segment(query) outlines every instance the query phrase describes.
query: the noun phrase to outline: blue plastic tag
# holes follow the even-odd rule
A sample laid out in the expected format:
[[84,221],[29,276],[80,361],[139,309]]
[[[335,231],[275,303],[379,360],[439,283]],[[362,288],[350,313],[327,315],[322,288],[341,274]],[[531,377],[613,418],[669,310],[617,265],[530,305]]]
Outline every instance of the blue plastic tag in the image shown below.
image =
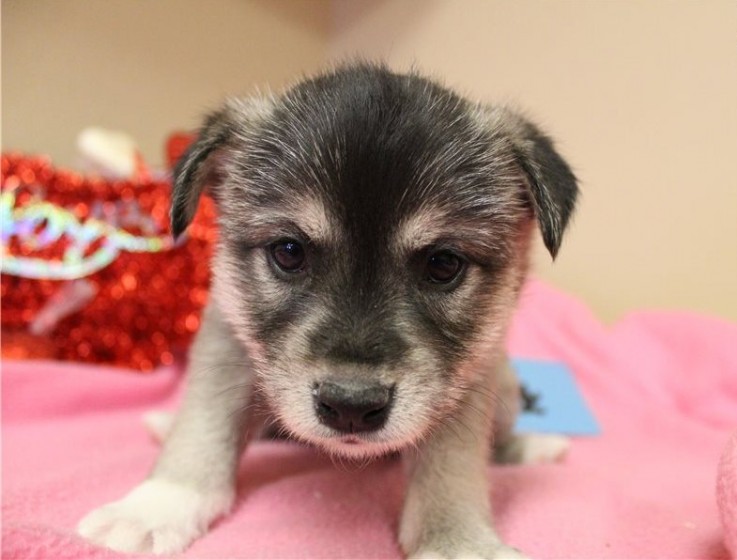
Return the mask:
[[513,359],[512,364],[518,375],[522,388],[522,411],[517,420],[515,427],[516,431],[521,432],[554,433],[576,435],[600,435],[600,427],[579,390],[571,371],[562,363],[520,359]]

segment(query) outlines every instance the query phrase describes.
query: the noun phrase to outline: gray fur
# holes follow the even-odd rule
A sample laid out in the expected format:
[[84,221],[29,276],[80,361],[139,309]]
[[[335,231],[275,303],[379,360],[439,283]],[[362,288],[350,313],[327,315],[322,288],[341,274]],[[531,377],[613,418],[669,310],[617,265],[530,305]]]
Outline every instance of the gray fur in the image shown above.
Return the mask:
[[[99,543],[126,551],[172,553],[186,546],[233,503],[235,467],[247,434],[255,433],[263,419],[251,413],[257,396],[286,431],[333,454],[364,459],[411,449],[412,474],[399,533],[400,544],[409,556],[516,558],[518,553],[502,543],[492,526],[485,469],[494,437],[504,457],[524,457],[510,432],[518,398],[514,378],[508,375],[503,346],[507,326],[525,276],[535,219],[551,254],[556,255],[577,194],[575,178],[548,138],[523,118],[507,110],[474,104],[420,76],[394,74],[384,67],[363,64],[341,68],[302,82],[276,98],[230,102],[207,119],[198,139],[176,168],[171,227],[179,235],[192,219],[201,193],[208,187],[218,204],[221,234],[213,264],[212,296],[190,358],[188,392],[182,409],[149,480],[124,499],[92,513],[80,525],[80,533]],[[345,434],[322,422],[316,413],[316,388],[327,382],[343,387],[391,387],[392,407],[378,429]],[[286,238],[303,248],[305,267],[291,274],[274,262],[273,248]],[[444,252],[457,256],[460,268],[452,283],[436,283],[427,275],[432,256]],[[146,513],[138,511],[154,501],[165,505]],[[120,526],[138,528],[130,539]],[[183,503],[173,512],[164,504]]]

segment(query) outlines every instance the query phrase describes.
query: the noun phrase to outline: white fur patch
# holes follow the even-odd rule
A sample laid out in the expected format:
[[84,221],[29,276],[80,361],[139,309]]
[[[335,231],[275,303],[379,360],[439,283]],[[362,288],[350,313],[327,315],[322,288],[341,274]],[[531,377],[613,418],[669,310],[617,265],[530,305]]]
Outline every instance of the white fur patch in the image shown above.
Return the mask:
[[332,239],[336,234],[338,230],[336,220],[331,220],[323,203],[320,199],[304,197],[300,201],[300,212],[296,215],[298,223],[303,230],[312,240],[325,242]]
[[396,243],[399,250],[409,252],[420,249],[434,242],[448,232],[443,228],[446,218],[445,213],[438,209],[425,209],[416,213],[401,223],[396,236]]
[[165,481],[152,479],[141,484],[119,501],[113,502],[91,512],[81,520],[77,528],[78,534],[94,543],[120,552],[165,555],[181,552],[193,541],[204,533],[212,521],[229,510],[233,500],[233,495],[202,494],[186,487]]

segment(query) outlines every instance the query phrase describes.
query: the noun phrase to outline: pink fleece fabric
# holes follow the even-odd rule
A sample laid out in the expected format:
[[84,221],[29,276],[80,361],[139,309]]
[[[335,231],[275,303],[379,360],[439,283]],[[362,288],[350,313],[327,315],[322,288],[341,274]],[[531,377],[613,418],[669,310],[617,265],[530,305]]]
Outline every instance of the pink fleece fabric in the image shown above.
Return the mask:
[[729,441],[720,460],[717,478],[717,498],[723,526],[725,530],[725,539],[727,547],[735,558],[737,558],[737,431],[735,431]]
[[[737,423],[737,326],[719,320],[685,313],[634,313],[607,329],[578,301],[536,281],[526,287],[510,334],[509,349],[514,356],[565,361],[572,369],[603,428],[602,436],[576,439],[565,463],[551,466],[489,466],[495,515],[500,534],[534,558],[683,558],[728,559],[715,498],[717,462]],[[182,366],[163,368],[148,376],[107,368],[45,362],[3,363],[3,558],[111,558],[124,556],[91,546],[74,535],[75,523],[91,509],[123,495],[145,476],[156,457],[157,446],[145,433],[139,417],[147,410],[174,406]],[[399,460],[384,459],[363,469],[333,463],[313,449],[288,442],[257,442],[248,449],[240,470],[240,499],[235,511],[183,554],[182,558],[401,558],[395,537],[405,481]]]

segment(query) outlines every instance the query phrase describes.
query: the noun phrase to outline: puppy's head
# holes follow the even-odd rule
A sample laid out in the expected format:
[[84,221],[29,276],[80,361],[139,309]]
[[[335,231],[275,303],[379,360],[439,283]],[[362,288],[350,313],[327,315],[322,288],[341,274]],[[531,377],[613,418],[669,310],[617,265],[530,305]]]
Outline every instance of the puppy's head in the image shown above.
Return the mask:
[[219,204],[221,235],[213,267],[213,296],[257,365],[259,383],[282,424],[297,436],[343,454],[366,457],[403,447],[423,437],[451,411],[487,358],[495,358],[526,269],[530,235],[537,221],[549,252],[555,256],[577,195],[576,180],[549,140],[535,126],[509,111],[473,104],[421,76],[395,74],[380,66],[362,65],[343,68],[302,82],[277,98],[231,101],[208,118],[197,140],[176,168],[172,219],[173,233],[179,236],[191,220],[205,186]]

